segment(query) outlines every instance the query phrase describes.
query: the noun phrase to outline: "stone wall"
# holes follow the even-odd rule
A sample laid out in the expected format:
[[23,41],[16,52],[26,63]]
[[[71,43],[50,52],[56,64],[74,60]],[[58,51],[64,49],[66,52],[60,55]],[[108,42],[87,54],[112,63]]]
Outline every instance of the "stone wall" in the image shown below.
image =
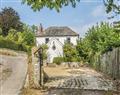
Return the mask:
[[61,63],[61,67],[62,66],[69,68],[79,68],[80,66],[80,62],[65,62]]

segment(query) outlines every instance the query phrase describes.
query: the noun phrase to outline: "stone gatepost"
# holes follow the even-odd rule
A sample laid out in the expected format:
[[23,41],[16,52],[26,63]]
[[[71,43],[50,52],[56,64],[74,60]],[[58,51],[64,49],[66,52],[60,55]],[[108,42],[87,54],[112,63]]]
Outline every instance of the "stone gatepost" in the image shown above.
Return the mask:
[[[38,57],[36,56],[39,56],[34,53],[36,52],[38,48],[37,47],[33,47],[32,50],[32,64],[34,69],[33,73],[34,71],[34,83],[36,87],[40,87],[40,61]],[[43,87],[44,82],[43,84],[44,79],[43,81],[44,78],[43,67],[42,65],[41,70],[42,74],[41,75],[42,79],[41,77],[41,84]]]
[[39,84],[40,76],[39,69],[40,71],[39,60],[34,53],[37,49],[38,48],[34,47],[32,49],[32,62],[34,70],[34,80],[35,86],[39,87],[40,85]]

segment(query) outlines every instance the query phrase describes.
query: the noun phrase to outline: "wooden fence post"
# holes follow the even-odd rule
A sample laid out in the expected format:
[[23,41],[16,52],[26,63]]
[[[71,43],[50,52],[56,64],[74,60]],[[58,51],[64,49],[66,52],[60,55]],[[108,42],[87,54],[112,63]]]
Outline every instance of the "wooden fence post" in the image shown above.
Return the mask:
[[119,52],[119,48],[117,48],[117,75],[116,73],[117,77],[116,75],[117,80],[116,83],[117,81],[116,86],[118,92],[119,90],[120,86],[119,88],[120,84],[119,82],[120,76],[120,69],[119,65],[120,67],[119,59],[120,61],[119,56],[120,56]]

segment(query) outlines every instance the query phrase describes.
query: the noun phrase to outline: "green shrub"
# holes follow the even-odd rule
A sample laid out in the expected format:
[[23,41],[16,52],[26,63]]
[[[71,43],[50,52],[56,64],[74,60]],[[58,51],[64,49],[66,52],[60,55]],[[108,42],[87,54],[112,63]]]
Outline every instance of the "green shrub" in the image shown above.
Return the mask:
[[63,57],[56,57],[53,59],[53,63],[57,63],[55,64],[59,65],[64,61]]
[[80,62],[80,58],[78,57],[72,57],[71,61],[72,59],[72,62]]
[[42,47],[43,51],[43,60],[46,60],[47,58],[47,52],[46,54],[48,47],[46,44],[43,44],[39,47]]
[[15,41],[9,39],[3,38],[5,37],[0,36],[0,48],[6,48],[10,49],[23,51],[27,51],[27,46],[23,44],[16,43]]
[[79,62],[79,58],[80,60],[79,55],[79,54],[75,46],[70,43],[65,43],[63,47],[64,57],[64,61],[67,62]]
[[7,48],[17,50],[18,49],[18,45],[16,45],[13,41],[6,39],[5,39],[2,37],[0,37],[0,48]]
[[0,27],[0,35],[2,35],[2,29]]

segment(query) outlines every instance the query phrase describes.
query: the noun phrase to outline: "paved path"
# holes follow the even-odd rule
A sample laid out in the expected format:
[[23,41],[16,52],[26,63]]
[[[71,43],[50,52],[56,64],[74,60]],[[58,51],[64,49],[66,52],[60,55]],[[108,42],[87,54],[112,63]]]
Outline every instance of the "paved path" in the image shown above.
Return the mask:
[[3,82],[1,79],[0,88],[0,95],[17,95],[19,94],[21,89],[23,86],[25,78],[27,71],[27,66],[26,62],[27,64],[27,59],[26,55],[19,55],[15,57],[10,56],[6,56],[2,55],[1,57],[0,55],[0,58],[2,62],[2,64],[6,66],[12,70],[12,72],[10,76],[5,80]]
[[[51,88],[51,90],[48,95],[56,94],[57,95],[72,95],[76,94],[74,95],[103,95],[103,92],[106,91],[111,90],[115,90],[115,87],[111,79],[106,78],[101,74],[92,69],[86,67],[82,67],[78,69],[60,69],[65,71],[61,71],[65,73],[63,74],[59,74],[60,72],[60,70],[56,72],[59,72],[58,75],[63,75],[58,77],[55,76],[56,78],[53,77],[52,74],[47,72],[49,75],[47,76],[51,77],[51,81],[50,79],[45,85],[46,86],[50,88]],[[80,90],[84,90],[85,93],[87,92],[85,90],[87,90],[88,94],[83,94],[79,94]],[[54,71],[53,68],[51,68],[51,72],[52,72],[52,70]],[[69,94],[64,94],[68,92],[69,93]],[[76,92],[73,94],[71,94],[73,92]],[[76,89],[78,92],[78,94],[77,94]],[[99,94],[98,93],[96,94],[96,92],[99,92]],[[54,72],[54,76],[55,74],[55,72]],[[56,69],[57,70],[60,68]],[[70,94],[69,92],[71,92]],[[94,91],[95,93],[93,93]],[[91,94],[90,93],[91,91]],[[53,94],[50,94],[51,93]]]

